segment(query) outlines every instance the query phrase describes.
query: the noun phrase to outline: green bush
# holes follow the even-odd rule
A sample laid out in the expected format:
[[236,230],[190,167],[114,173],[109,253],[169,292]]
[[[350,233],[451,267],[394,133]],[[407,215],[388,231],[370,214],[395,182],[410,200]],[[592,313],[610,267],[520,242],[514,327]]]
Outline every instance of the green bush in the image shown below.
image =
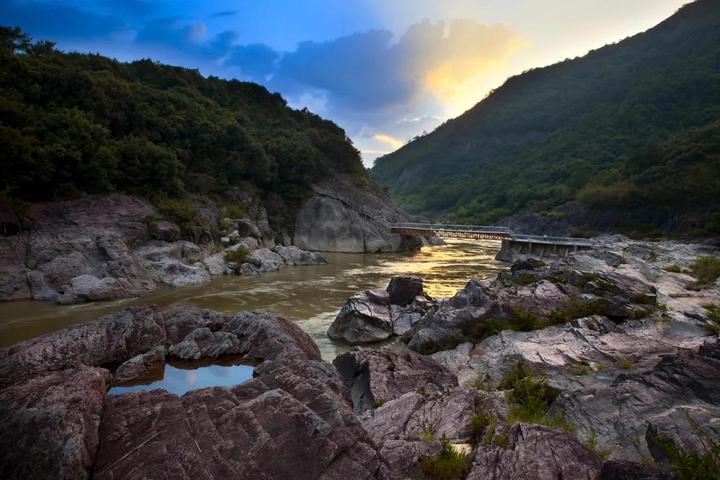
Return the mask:
[[435,480],[461,480],[465,478],[469,468],[469,458],[464,454],[456,451],[444,435],[441,441],[441,451],[438,457],[422,457],[420,460],[420,466],[424,474],[429,478]]
[[157,201],[158,209],[164,218],[178,225],[183,237],[192,237],[194,230],[194,224],[198,212],[187,199],[169,198],[162,198]]
[[428,424],[423,424],[420,431],[418,435],[418,437],[421,441],[430,442],[434,440],[434,432],[432,428],[433,427]]
[[519,308],[512,308],[512,314],[513,320],[510,326],[511,329],[519,331],[531,331],[536,329],[543,324],[541,324],[536,314],[530,310]]
[[236,219],[246,218],[247,214],[241,206],[237,204],[229,204],[222,205],[221,210],[222,216],[227,218]]
[[683,273],[683,269],[678,265],[676,264],[672,264],[662,268],[666,271],[672,273]]
[[225,262],[230,263],[235,263],[238,267],[244,263],[247,258],[250,254],[248,249],[242,244],[240,247],[233,251],[225,253],[224,258]]
[[554,309],[548,316],[548,323],[554,325],[563,324],[575,319],[589,316],[601,313],[602,309],[602,305],[597,300],[591,301],[582,301],[574,295],[565,306]]
[[619,368],[626,370],[630,369],[633,366],[634,362],[631,358],[626,357],[622,357],[617,361]]
[[384,405],[384,401],[379,399],[374,399],[372,403],[372,408],[375,409],[376,409]]
[[498,389],[503,390],[512,389],[517,381],[534,375],[534,371],[521,359],[514,364],[506,373],[498,386]]
[[720,275],[720,257],[716,256],[703,256],[696,259],[691,266],[692,275],[696,277],[697,281],[692,284],[693,287],[702,288],[711,285]]

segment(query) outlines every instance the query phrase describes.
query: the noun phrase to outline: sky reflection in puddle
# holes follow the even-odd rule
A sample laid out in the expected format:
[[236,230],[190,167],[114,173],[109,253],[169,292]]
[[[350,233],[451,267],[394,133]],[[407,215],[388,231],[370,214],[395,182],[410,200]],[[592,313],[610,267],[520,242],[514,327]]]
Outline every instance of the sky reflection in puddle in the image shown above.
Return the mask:
[[242,383],[252,378],[254,366],[242,364],[228,365],[221,365],[217,364],[205,365],[195,368],[180,368],[167,363],[164,367],[164,375],[161,369],[157,377],[147,379],[147,383],[143,384],[115,386],[110,389],[109,394],[116,395],[134,391],[145,391],[163,389],[177,395],[182,395],[191,390],[215,386],[228,387]]

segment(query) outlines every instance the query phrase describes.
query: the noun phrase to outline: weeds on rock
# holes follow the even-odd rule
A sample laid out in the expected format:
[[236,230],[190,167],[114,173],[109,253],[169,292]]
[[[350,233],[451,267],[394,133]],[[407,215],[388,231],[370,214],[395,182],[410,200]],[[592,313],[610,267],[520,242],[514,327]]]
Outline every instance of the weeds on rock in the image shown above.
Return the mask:
[[720,276],[720,257],[712,255],[713,256],[704,256],[696,258],[691,267],[692,275],[696,277],[697,280],[689,285],[689,288],[700,289],[709,286],[717,280]]
[[701,306],[706,309],[709,313],[705,327],[707,331],[710,335],[720,335],[720,306],[707,304]]
[[515,383],[519,380],[528,377],[532,377],[535,373],[525,362],[523,359],[517,361],[505,375],[499,384],[497,389],[504,390],[512,389]]
[[380,407],[384,404],[384,401],[379,399],[374,399],[372,402],[372,408],[375,409],[379,408]]
[[575,319],[600,314],[602,310],[602,306],[600,302],[596,301],[584,302],[580,301],[577,296],[572,296],[565,306],[554,309],[550,314],[547,321],[552,325],[563,324]]
[[625,357],[621,357],[623,358],[619,358],[617,362],[620,369],[627,370],[629,369],[633,366],[634,362],[631,358]]
[[472,384],[472,387],[479,391],[483,391],[487,389],[484,379],[482,376],[482,374],[478,374]]
[[688,415],[687,418],[692,430],[700,437],[703,444],[703,451],[688,451],[678,445],[670,439],[653,432],[648,440],[660,448],[667,456],[667,463],[670,470],[677,478],[685,480],[720,480],[720,444],[710,438],[697,422]]
[[420,460],[420,466],[426,477],[435,480],[460,480],[465,478],[469,468],[469,460],[468,456],[455,450],[443,434],[441,441],[441,451],[438,457],[422,457]]
[[421,441],[430,442],[434,440],[435,439],[434,434],[434,432],[432,428],[429,424],[423,424],[419,433],[418,437]]
[[593,451],[598,458],[603,461],[607,460],[609,455],[609,451],[598,448],[597,435],[597,431],[593,429],[590,435],[586,440],[585,445],[592,451]]

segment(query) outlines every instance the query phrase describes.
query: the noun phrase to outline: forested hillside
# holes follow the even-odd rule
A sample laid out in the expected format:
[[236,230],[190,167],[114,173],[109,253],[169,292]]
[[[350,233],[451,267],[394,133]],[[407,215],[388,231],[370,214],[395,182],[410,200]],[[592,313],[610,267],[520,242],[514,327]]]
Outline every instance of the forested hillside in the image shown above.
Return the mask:
[[490,223],[524,210],[544,212],[577,199],[588,209],[643,210],[640,224],[618,224],[617,229],[657,232],[672,224],[673,233],[720,233],[720,155],[719,151],[720,89],[720,10],[716,0],[699,0],[680,9],[674,16],[649,31],[591,52],[586,56],[528,72],[512,78],[469,111],[393,153],[378,159],[370,175],[388,187],[400,204],[413,212],[435,215],[452,221]]
[[61,53],[48,42],[33,42],[17,28],[0,28],[0,163],[2,167],[1,189],[6,197],[24,201],[56,199],[91,193],[124,192],[151,197],[178,196],[190,192],[223,199],[234,186],[252,189],[269,198],[269,208],[294,210],[307,194],[311,183],[337,173],[364,183],[368,179],[358,153],[339,126],[305,110],[291,110],[283,98],[256,84],[201,76],[197,71],[162,65],[147,59],[126,64],[99,55]]

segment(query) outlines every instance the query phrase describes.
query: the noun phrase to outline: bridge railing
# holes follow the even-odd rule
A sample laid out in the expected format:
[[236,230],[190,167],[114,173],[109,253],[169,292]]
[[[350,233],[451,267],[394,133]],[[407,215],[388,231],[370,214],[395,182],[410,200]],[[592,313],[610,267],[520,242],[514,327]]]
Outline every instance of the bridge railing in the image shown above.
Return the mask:
[[426,230],[456,231],[463,232],[494,233],[512,235],[512,233],[510,229],[506,227],[492,226],[478,226],[455,224],[435,224],[413,223],[399,223],[392,225],[392,228]]
[[450,224],[404,223],[392,224],[392,228],[403,229],[429,231],[461,232],[476,233],[482,233],[506,236],[515,241],[572,245],[589,246],[593,246],[595,241],[591,239],[537,235],[515,234],[509,227],[495,226],[481,226],[454,224]]
[[512,240],[535,242],[542,243],[544,242],[556,244],[581,245],[586,245],[591,246],[595,244],[595,241],[591,239],[565,237],[561,237],[541,235],[534,235],[512,234]]

